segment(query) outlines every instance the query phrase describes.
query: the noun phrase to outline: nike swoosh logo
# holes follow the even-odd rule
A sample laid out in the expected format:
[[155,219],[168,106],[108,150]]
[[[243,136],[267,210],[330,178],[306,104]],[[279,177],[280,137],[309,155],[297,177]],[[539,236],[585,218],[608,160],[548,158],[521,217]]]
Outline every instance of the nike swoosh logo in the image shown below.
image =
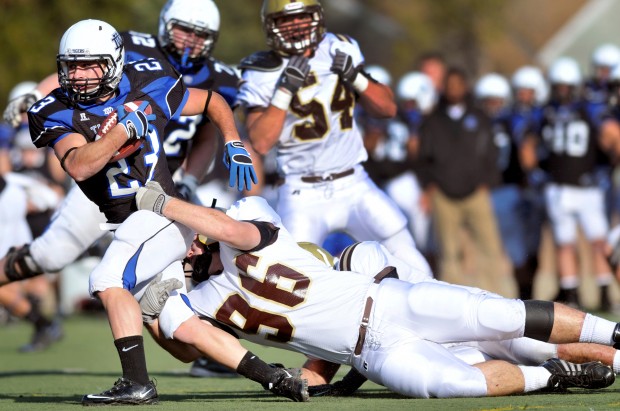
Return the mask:
[[91,395],[90,394],[86,396],[88,397],[86,398],[101,399],[109,399],[112,397],[107,396]]
[[138,347],[139,344],[136,344],[136,345],[129,347],[123,347],[122,350],[124,352],[130,351],[132,349]]
[[143,398],[150,393],[153,389],[152,387],[151,389],[150,389],[147,391],[138,395],[141,398]]

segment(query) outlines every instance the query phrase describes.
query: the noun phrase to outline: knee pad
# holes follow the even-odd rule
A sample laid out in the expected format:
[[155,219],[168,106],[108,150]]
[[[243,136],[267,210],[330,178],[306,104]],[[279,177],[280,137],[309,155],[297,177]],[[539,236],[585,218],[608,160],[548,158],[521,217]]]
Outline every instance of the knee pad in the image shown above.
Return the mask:
[[495,297],[487,297],[479,304],[478,315],[478,319],[481,326],[491,330],[497,330],[499,339],[516,338],[523,336],[523,332],[525,320],[525,312],[521,301]]
[[8,252],[5,258],[5,263],[4,270],[7,277],[11,282],[18,281],[34,277],[43,274],[43,271],[35,262],[30,254],[29,246],[28,244],[20,248],[11,247]]
[[529,300],[524,301],[526,315],[524,336],[541,341],[548,341],[551,334],[554,322],[554,303],[549,301]]

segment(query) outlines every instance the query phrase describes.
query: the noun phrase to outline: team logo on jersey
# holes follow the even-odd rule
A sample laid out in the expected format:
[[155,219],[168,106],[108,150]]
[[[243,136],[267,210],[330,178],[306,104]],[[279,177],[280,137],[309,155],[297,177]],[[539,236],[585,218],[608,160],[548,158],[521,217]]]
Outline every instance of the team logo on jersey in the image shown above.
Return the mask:
[[87,121],[91,119],[88,117],[87,117],[86,113],[82,112],[80,114],[80,121]]
[[105,107],[103,111],[105,115],[107,115],[111,114],[114,110],[114,108],[112,107]]

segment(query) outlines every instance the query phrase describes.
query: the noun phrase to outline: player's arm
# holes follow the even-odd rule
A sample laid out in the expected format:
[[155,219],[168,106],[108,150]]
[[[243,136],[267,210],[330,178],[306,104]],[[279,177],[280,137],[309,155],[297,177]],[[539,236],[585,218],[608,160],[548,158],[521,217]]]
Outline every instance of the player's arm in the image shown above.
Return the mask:
[[360,103],[369,115],[379,118],[390,118],[395,116],[397,111],[397,107],[392,90],[387,86],[377,82],[369,77],[363,70],[363,65],[354,66],[353,60],[352,56],[336,48],[332,62],[331,71],[337,74],[346,85],[354,90],[360,97]]
[[248,152],[244,147],[240,139],[236,126],[234,116],[230,107],[224,98],[219,94],[210,90],[205,90],[189,88],[189,97],[182,111],[182,115],[193,115],[202,114],[208,117],[219,130],[224,138],[225,145],[223,162],[230,171],[229,186],[234,187],[236,182],[239,191],[242,191],[244,187],[251,190],[252,181],[256,185],[258,179],[252,165],[252,161]]
[[221,241],[234,248],[241,250],[250,250],[258,246],[261,242],[261,233],[256,225],[248,222],[238,221],[228,216],[220,210],[192,204],[172,197],[166,194],[158,183],[150,180],[145,187],[140,188],[136,195],[136,204],[139,209],[153,211],[170,219],[178,222],[188,227],[194,231],[216,241]]
[[202,114],[207,116],[220,131],[223,137],[225,142],[239,141],[240,139],[235,123],[233,113],[225,99],[221,95],[216,92],[193,88],[188,88],[189,94],[188,100],[182,110],[182,115],[186,116],[190,116]]
[[[376,82],[371,79],[368,84],[368,88],[359,94],[360,96],[359,102],[363,107],[371,116],[381,118],[393,118],[396,114],[397,108],[391,88],[383,84]],[[357,74],[361,76],[365,74]]]
[[69,134],[63,138],[54,145],[54,150],[56,155],[65,171],[76,181],[83,181],[91,177],[105,167],[118,150],[127,140],[127,135],[122,126],[117,125],[105,135],[105,137],[93,142],[88,143],[83,135],[76,133]]
[[219,143],[216,129],[212,123],[208,122],[200,126],[192,138],[192,143],[182,166],[183,170],[183,178],[176,184],[177,190],[184,199],[190,201],[194,195],[200,182],[203,178],[214,159],[216,148]]
[[246,127],[252,146],[259,154],[264,155],[268,153],[272,147],[274,147],[278,141],[282,131],[287,111],[269,104],[267,108],[262,107],[249,109],[246,116]]
[[[146,114],[149,103],[145,101],[134,111],[128,113],[123,105],[117,106],[117,124],[101,138],[89,143],[84,136],[78,133],[70,133],[64,136],[54,144],[54,150],[63,169],[76,181],[83,181],[91,177],[104,168],[122,145],[129,140],[144,138],[152,128],[151,122],[155,119],[155,114]],[[29,112],[29,121],[31,125],[31,134],[37,135],[38,127],[32,125],[41,123],[36,114]]]

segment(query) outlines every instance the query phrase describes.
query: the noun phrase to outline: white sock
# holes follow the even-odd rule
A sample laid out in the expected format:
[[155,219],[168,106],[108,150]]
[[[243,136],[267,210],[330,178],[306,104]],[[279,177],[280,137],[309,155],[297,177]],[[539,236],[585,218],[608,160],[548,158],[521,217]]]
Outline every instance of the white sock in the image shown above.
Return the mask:
[[612,338],[613,332],[617,324],[602,318],[594,316],[590,314],[586,314],[580,336],[579,342],[583,342],[596,343],[609,346],[613,344]]
[[524,391],[525,393],[538,390],[547,387],[548,381],[551,376],[551,374],[548,370],[543,367],[537,366],[523,366],[519,365],[518,367],[521,371],[524,377],[525,385]]
[[561,277],[560,280],[560,288],[563,289],[574,289],[578,287],[580,282],[580,280],[578,276],[572,276],[568,277]]
[[615,374],[619,374],[620,372],[620,351],[618,350],[616,350],[613,361],[613,370]]

